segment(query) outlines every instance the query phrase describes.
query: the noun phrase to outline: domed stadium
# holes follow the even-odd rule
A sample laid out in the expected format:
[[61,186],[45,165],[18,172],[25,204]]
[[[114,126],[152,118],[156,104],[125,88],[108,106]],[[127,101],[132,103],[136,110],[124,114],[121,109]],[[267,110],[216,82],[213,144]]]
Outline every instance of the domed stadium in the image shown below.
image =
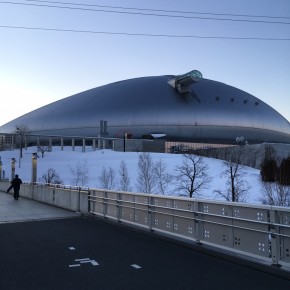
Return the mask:
[[20,125],[28,127],[30,135],[51,136],[68,136],[88,137],[105,136],[109,138],[121,138],[125,135],[132,139],[144,139],[161,137],[168,141],[220,144],[233,144],[237,143],[237,137],[241,137],[250,144],[269,142],[274,143],[290,143],[290,124],[286,119],[271,107],[256,97],[239,89],[223,83],[203,78],[199,71],[194,70],[186,74],[177,76],[171,75],[144,77],[121,81],[94,88],[62,99],[30,112],[11,121],[0,127],[1,135],[15,132],[15,128]]

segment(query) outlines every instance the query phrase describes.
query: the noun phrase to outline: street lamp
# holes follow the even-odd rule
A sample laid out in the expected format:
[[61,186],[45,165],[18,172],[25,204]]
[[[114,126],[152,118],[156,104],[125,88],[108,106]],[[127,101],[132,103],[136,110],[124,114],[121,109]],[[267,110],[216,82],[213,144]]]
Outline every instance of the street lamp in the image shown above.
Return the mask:
[[11,158],[11,180],[13,180],[15,176],[15,165],[16,161],[15,158]]
[[19,134],[20,138],[20,158],[22,158],[23,157],[22,152],[22,140],[23,130],[21,128],[17,127],[16,128],[16,133]]
[[36,152],[34,153],[32,153],[32,184],[34,185],[37,181],[37,160],[38,156]]
[[23,130],[21,128],[17,127],[16,128],[16,133],[19,134],[20,140],[20,146],[19,161],[19,169],[21,166],[21,158],[23,157],[22,150],[22,140]]

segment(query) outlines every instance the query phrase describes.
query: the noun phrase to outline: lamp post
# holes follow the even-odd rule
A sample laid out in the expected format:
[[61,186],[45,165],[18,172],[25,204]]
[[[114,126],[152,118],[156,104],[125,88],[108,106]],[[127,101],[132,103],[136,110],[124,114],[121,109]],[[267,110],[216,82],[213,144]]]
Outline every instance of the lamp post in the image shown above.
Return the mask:
[[32,153],[32,184],[34,185],[36,183],[37,179],[37,160],[38,156],[37,153]]
[[19,169],[21,166],[21,158],[23,157],[22,150],[22,141],[23,131],[20,127],[16,127],[16,133],[19,134],[20,140],[20,146],[19,161]]
[[13,158],[11,160],[11,180],[13,180],[15,176],[15,166],[16,160],[17,159]]

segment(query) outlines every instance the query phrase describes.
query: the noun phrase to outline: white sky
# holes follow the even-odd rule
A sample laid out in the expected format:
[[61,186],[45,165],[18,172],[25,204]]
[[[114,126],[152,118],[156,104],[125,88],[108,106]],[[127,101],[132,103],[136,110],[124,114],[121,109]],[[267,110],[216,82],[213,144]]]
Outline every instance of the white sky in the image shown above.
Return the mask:
[[[140,15],[42,7],[30,5],[48,5],[61,6],[61,4],[50,4],[45,1],[0,1],[0,90],[1,104],[0,125],[42,106],[79,92],[113,82],[136,77],[171,74],[182,74],[194,69],[200,70],[205,78],[216,80],[234,86],[254,95],[269,104],[290,121],[290,88],[289,84],[290,66],[290,0],[271,1],[267,0],[242,1],[238,0],[155,0],[141,1],[125,0],[121,1],[113,0],[100,1],[90,0],[81,1],[73,0],[68,2],[139,8],[187,11],[206,13],[220,13],[287,17],[285,18],[238,17],[227,15],[221,16],[209,14],[171,14],[183,16],[183,18]],[[97,32],[114,32],[174,35],[268,38],[288,38],[288,41],[243,40],[157,37],[65,32],[10,28],[12,27],[65,29],[74,30],[87,30]],[[285,22],[289,24],[233,21],[226,21],[185,18],[189,16],[240,20]],[[170,14],[169,12],[113,9],[124,12]],[[87,8],[113,10],[106,8],[85,6]],[[16,2],[27,5],[12,4]]]
[[[51,168],[53,168],[66,185],[75,185],[71,168],[76,170],[77,166],[82,167],[85,162],[89,170],[88,176],[89,180],[87,186],[91,188],[100,188],[100,183],[98,178],[101,174],[103,168],[109,169],[111,167],[115,172],[116,182],[120,179],[119,172],[121,160],[125,162],[128,169],[128,173],[133,191],[138,192],[136,185],[138,174],[138,153],[132,152],[118,152],[110,150],[99,150],[93,151],[91,147],[86,147],[86,152],[81,152],[81,147],[76,147],[74,152],[70,146],[66,146],[62,152],[59,147],[53,147],[52,152],[45,152],[44,158],[41,158],[41,153],[38,153],[40,158],[37,159],[37,181]],[[37,151],[36,147],[32,147],[22,151],[24,152],[19,168],[19,150],[11,151],[0,151],[3,166],[2,168],[5,172],[5,177],[10,179],[11,175],[11,157],[17,160],[15,173],[24,181],[32,182],[32,153]],[[204,158],[205,163],[209,166],[208,174],[212,179],[208,188],[203,190],[202,194],[202,198],[213,199],[218,199],[213,190],[226,190],[226,177],[221,177],[221,173],[226,169],[223,164],[223,161],[210,158]],[[243,178],[251,187],[247,195],[247,203],[258,203],[262,193],[260,182],[260,171],[249,167],[245,167],[246,174]],[[182,165],[183,154],[149,153],[154,162],[162,160],[166,167],[166,172],[175,175],[174,171],[176,167]],[[168,188],[168,194],[176,195],[176,186],[173,182]]]

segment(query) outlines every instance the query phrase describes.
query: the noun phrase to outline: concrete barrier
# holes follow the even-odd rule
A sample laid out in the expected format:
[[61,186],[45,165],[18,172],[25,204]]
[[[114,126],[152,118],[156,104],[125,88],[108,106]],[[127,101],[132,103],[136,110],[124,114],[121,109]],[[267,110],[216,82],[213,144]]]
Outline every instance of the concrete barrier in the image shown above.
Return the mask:
[[[25,183],[21,185],[20,193],[20,197],[23,197],[34,200],[54,206],[77,212],[80,212],[84,214],[88,214],[88,200],[89,190],[85,190],[77,187],[75,188],[70,188],[51,186],[45,184],[41,185],[34,185]],[[9,181],[0,181],[0,191],[6,192],[7,188],[11,185]]]

